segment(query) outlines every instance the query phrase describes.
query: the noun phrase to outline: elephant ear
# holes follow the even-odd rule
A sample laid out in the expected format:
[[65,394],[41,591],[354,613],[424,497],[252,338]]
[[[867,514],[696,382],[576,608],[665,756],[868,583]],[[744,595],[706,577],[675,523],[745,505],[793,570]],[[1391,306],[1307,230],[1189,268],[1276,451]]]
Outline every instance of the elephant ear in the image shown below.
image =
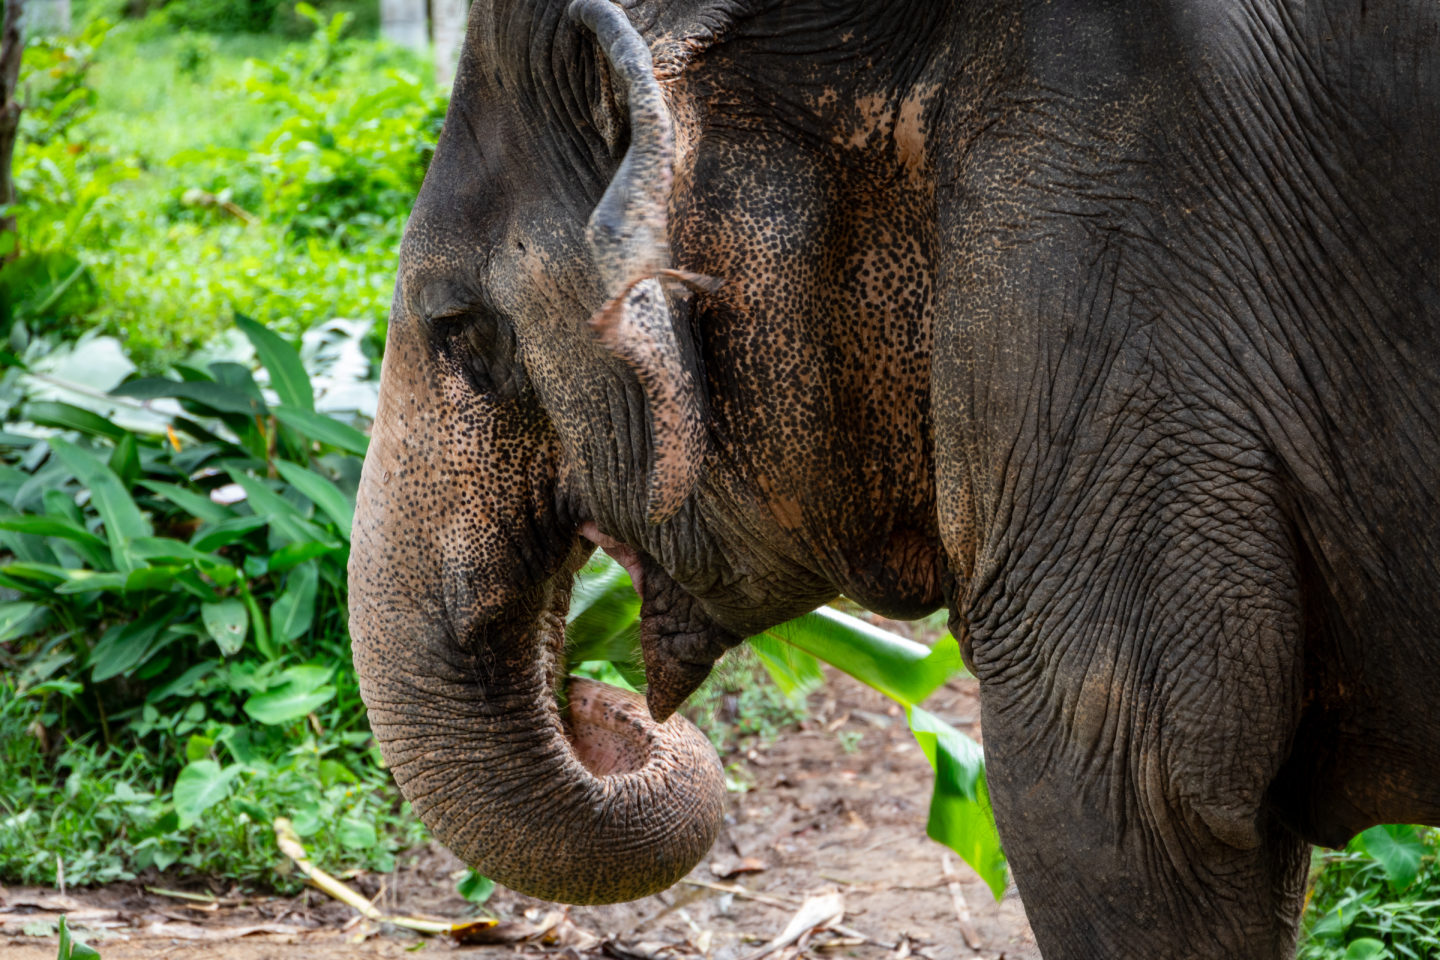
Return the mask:
[[718,282],[671,267],[668,237],[668,206],[674,177],[675,141],[672,117],[655,77],[649,48],[621,9],[607,0],[573,0],[568,13],[592,31],[613,70],[628,113],[631,141],[616,173],[588,220],[586,236],[607,300],[587,321],[601,344],[634,372],[645,396],[650,417],[652,462],[648,479],[646,512],[649,523],[661,523],[675,516],[696,483],[709,444],[701,412],[699,376],[693,359],[682,348],[672,315],[670,289],[714,290]]

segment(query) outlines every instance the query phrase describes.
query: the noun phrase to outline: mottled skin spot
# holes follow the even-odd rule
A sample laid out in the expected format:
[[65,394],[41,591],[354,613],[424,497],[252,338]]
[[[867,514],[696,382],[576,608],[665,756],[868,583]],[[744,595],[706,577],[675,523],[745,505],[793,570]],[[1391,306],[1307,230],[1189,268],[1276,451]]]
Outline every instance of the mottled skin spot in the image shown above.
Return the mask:
[[[719,824],[720,769],[697,733],[671,714],[727,646],[842,593],[893,617],[945,606],[981,687],[991,792],[1018,883],[1046,957],[1279,958],[1292,949],[1309,842],[1337,843],[1373,822],[1440,822],[1440,641],[1440,231],[1440,12],[1418,0],[1358,6],[1339,0],[1122,0],[1113,4],[726,0],[478,0],[444,133],[405,238],[374,440],[362,486],[351,567],[354,653],[376,734],[415,809],[465,858],[510,886],[573,902],[634,897],[671,883],[702,855]],[[647,700],[560,680],[570,576],[598,544],[628,565],[641,589]]]

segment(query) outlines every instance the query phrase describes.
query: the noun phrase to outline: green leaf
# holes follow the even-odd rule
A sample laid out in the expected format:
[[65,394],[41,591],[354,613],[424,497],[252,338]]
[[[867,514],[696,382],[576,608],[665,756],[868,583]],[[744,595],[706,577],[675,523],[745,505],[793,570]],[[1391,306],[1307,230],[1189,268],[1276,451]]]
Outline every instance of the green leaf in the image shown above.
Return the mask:
[[257,516],[264,516],[273,532],[293,543],[316,541],[332,546],[338,545],[329,534],[302,515],[298,508],[268,487],[265,483],[238,470],[229,470],[231,477],[244,489],[251,508]]
[[947,635],[930,648],[882,630],[856,618],[827,607],[822,608],[765,633],[793,645],[907,706],[920,703],[948,679],[963,669],[958,646],[954,638]]
[[86,528],[83,513],[72,497],[62,490],[46,490],[43,497],[44,509],[47,516],[62,520],[67,520],[78,527]]
[[271,725],[283,724],[300,718],[324,705],[335,696],[336,689],[326,681],[333,675],[333,669],[309,665],[289,668],[281,673],[277,687],[249,697],[244,706],[246,713],[259,722]]
[[276,642],[284,643],[295,640],[309,630],[314,617],[318,578],[318,568],[313,564],[308,563],[297,567],[287,576],[285,592],[276,600],[271,609],[271,636]]
[[357,850],[365,850],[374,847],[378,842],[378,836],[373,824],[353,817],[346,817],[340,821],[335,834],[341,845],[347,848]]
[[129,541],[137,537],[151,536],[153,531],[114,472],[94,455],[59,437],[50,437],[49,443],[53,452],[76,477],[81,484],[89,488],[92,501],[103,522],[116,569],[128,573],[144,565],[130,551]]
[[95,684],[116,676],[129,673],[146,661],[160,631],[168,620],[169,610],[158,610],[141,619],[128,623],[115,625],[106,630],[89,654],[86,664],[92,668],[91,679]]
[[64,538],[79,544],[101,548],[106,548],[106,542],[72,521],[49,516],[40,516],[28,514],[0,515],[0,530],[8,530],[33,535]]
[[282,405],[272,411],[279,421],[307,439],[361,456],[366,455],[369,440],[364,433],[338,420],[307,408]]
[[89,488],[91,501],[105,526],[105,533],[116,569],[128,573],[144,565],[130,553],[130,541],[136,537],[147,537],[153,532],[118,476],[93,454],[58,436],[51,436],[50,448],[81,484]]
[[210,523],[219,523],[236,516],[234,512],[202,495],[185,489],[176,485],[159,481],[141,479],[138,484],[179,507],[191,516]]
[[181,829],[188,829],[203,812],[227,797],[231,783],[241,769],[237,764],[222,769],[216,761],[209,759],[201,759],[190,763],[181,770],[173,789],[173,799]]
[[747,642],[778,687],[788,696],[803,696],[823,685],[824,677],[817,658],[788,643],[782,642],[769,635],[750,637]]
[[280,574],[307,561],[323,556],[334,554],[341,550],[341,546],[312,541],[289,544],[277,550],[270,556],[266,565],[266,572],[273,574]]
[[470,902],[477,904],[483,904],[491,897],[495,889],[495,882],[472,869],[468,869],[456,887],[458,893]]
[[26,636],[40,629],[48,619],[49,613],[48,609],[40,604],[28,601],[0,602],[0,644],[17,638]]
[[341,782],[355,784],[359,784],[359,778],[348,768],[344,764],[332,759],[327,758],[320,761],[319,770],[322,782],[326,787]]
[[209,525],[196,532],[189,545],[202,552],[210,552],[221,548],[239,540],[254,530],[267,525],[268,519],[262,516],[233,516],[227,519]]
[[1426,851],[1425,844],[1413,826],[1405,825],[1379,825],[1363,831],[1359,838],[1364,851],[1382,866],[1392,891],[1398,895],[1413,884],[1419,872],[1421,861]]
[[108,463],[110,467],[128,490],[134,485],[141,472],[138,448],[134,434],[127,432],[117,442]]
[[639,654],[637,625],[640,618],[640,601],[624,568],[607,556],[588,566],[588,574],[576,579],[567,618],[567,658],[570,662],[601,661],[639,663]]
[[93,412],[71,404],[53,401],[36,401],[24,405],[20,411],[20,418],[40,426],[76,431],[90,436],[101,437],[118,442],[128,433],[125,429]]
[[171,696],[188,694],[196,682],[213,672],[217,665],[214,660],[207,660],[192,667],[179,677],[150,692],[146,697],[146,703],[151,704],[159,704]]
[[236,324],[253,345],[261,362],[270,376],[271,384],[283,404],[309,411],[314,410],[313,391],[297,350],[282,338],[252,319],[237,313],[235,317]]
[[1344,960],[1378,960],[1391,956],[1382,941],[1372,938],[1360,938],[1350,942],[1344,956]]
[[[55,593],[65,595],[101,591],[124,592],[127,588],[130,574],[118,572],[99,572],[82,569],[66,570],[66,581],[54,588]],[[142,573],[145,568],[133,572]]]
[[23,562],[15,562],[0,567],[0,572],[9,576],[29,580],[34,580],[52,584],[65,582],[69,580],[73,571],[51,564]]
[[187,760],[192,762],[207,759],[215,743],[214,739],[198,734],[192,734],[187,741],[185,751]]
[[984,777],[983,751],[975,742],[948,724],[917,706],[909,706],[907,714],[912,732],[935,772],[935,776],[926,834],[955,851],[989,886],[997,901],[1003,896],[1007,881],[1006,863],[995,826]]
[[603,602],[613,597],[629,598],[636,595],[627,572],[621,564],[606,555],[599,555],[586,564],[577,576],[572,589],[570,605],[567,612],[567,621],[573,621],[582,616],[597,602]]
[[176,579],[185,571],[183,567],[172,565],[143,567],[127,574],[122,588],[125,592],[147,590],[167,590],[172,588]]
[[232,598],[215,603],[202,604],[202,620],[208,634],[214,639],[224,655],[231,656],[238,652],[242,647],[248,630],[249,618],[245,605],[241,600]]
[[143,537],[132,540],[132,549],[137,556],[143,559],[196,563],[206,567],[229,566],[228,562],[214,554],[198,550],[185,542],[165,537]]
[[281,476],[332,518],[339,529],[344,540],[348,542],[351,537],[351,529],[355,506],[333,482],[297,464],[281,460],[274,464]]
[[58,920],[58,949],[57,960],[99,960],[100,954],[93,948],[82,941],[73,939],[68,929],[66,916],[62,914]]
[[81,694],[85,688],[82,683],[66,680],[53,679],[39,683],[20,692],[21,696],[33,697],[51,693],[58,693],[72,700]]
[[249,817],[255,823],[265,824],[270,822],[271,818],[264,809],[257,804],[241,798],[236,798],[232,802],[235,809]]
[[311,836],[317,833],[325,826],[325,822],[317,803],[312,800],[298,800],[292,804],[290,811],[293,826],[297,835],[303,838]]
[[164,378],[142,378],[122,384],[111,391],[111,395],[144,399],[167,398],[190,400],[219,413],[237,414],[249,417],[268,413],[263,400],[217,382],[205,380],[191,381],[181,381]]

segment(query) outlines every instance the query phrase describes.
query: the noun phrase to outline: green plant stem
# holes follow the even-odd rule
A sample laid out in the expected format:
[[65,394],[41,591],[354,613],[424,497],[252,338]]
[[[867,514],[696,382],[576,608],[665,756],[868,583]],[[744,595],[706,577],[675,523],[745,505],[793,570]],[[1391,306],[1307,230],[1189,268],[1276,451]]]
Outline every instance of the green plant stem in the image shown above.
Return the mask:
[[239,589],[242,599],[246,605],[255,632],[257,648],[268,661],[273,661],[276,657],[276,652],[272,644],[268,629],[259,607],[246,581],[242,579],[239,582]]
[[96,704],[101,727],[103,740],[107,748],[112,747],[112,739],[107,717],[101,697],[99,687],[95,686],[92,690]]

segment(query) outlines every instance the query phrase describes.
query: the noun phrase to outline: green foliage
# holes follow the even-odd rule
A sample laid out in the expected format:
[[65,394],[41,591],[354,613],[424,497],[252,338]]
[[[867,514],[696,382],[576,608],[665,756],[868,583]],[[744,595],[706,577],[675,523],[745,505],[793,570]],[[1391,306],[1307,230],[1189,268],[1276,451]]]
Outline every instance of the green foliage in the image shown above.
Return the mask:
[[1440,957],[1440,870],[1437,866],[1437,854],[1440,850],[1440,830],[1402,825],[1376,826],[1355,837],[1343,851],[1316,853],[1316,873],[1297,960],[1387,960]]
[[[57,401],[19,403],[14,431],[0,435],[0,663],[7,677],[0,698],[0,874],[33,883],[52,879],[57,853],[73,883],[97,882],[173,865],[271,881],[277,860],[269,822],[282,813],[327,861],[389,868],[396,851],[421,836],[376,761],[349,661],[344,592],[350,521],[364,437],[352,427],[315,412],[310,383],[293,345],[243,318],[238,326],[253,344],[275,394],[267,396],[249,368],[231,363],[176,368],[180,376],[132,379],[114,392],[172,412],[161,429],[151,433],[123,428],[112,419]],[[40,427],[63,428],[65,433],[39,437]]]
[[63,914],[58,921],[58,945],[57,960],[98,960],[100,954],[93,948],[81,941],[73,939],[68,929],[66,918]]
[[378,354],[393,287],[394,250],[438,136],[446,98],[422,80],[430,70],[407,51],[344,37],[347,14],[326,17],[305,3],[298,6],[311,38],[281,49],[272,40],[201,37],[93,22],[80,37],[30,45],[22,78],[29,98],[16,162],[18,236],[0,240],[22,255],[0,271],[0,320],[18,356],[36,335],[74,336],[95,328],[119,336],[140,366],[158,370],[224,329],[237,309],[290,335],[338,316],[370,321]]
[[[296,12],[289,0],[169,0],[150,14],[153,29],[188,31],[213,34],[269,33],[290,37],[307,36],[310,18]],[[343,16],[348,20],[357,21],[358,33],[374,37],[379,21],[378,3],[355,0],[323,0],[316,5],[328,16]]]
[[161,16],[167,25],[175,29],[221,33],[258,33],[268,31],[282,0],[171,0],[161,10]]
[[105,239],[104,222],[115,206],[114,186],[133,174],[133,164],[91,144],[79,133],[95,111],[96,95],[90,76],[98,49],[110,27],[103,21],[95,21],[74,38],[40,38],[28,44],[23,57],[24,100],[14,182],[20,201],[10,209],[16,219],[16,233],[0,236],[0,247],[15,257],[0,270],[0,321],[14,351],[23,349],[31,334],[58,329],[67,317],[97,308],[101,294],[94,275],[76,250]]
[[464,898],[477,905],[485,903],[495,891],[495,882],[471,869],[466,871],[464,876],[457,883],[457,892]]
[[[261,186],[259,204],[269,219],[281,225],[288,241],[317,237],[345,249],[375,245],[392,252],[431,157],[445,102],[414,74],[390,68],[364,86],[343,82],[352,48],[341,40],[348,19],[340,15],[326,23],[309,4],[299,3],[295,8],[316,24],[311,42],[275,63],[255,61],[245,85],[251,97],[262,103],[283,108],[282,118],[239,164]],[[222,155],[222,162],[240,159]]]

